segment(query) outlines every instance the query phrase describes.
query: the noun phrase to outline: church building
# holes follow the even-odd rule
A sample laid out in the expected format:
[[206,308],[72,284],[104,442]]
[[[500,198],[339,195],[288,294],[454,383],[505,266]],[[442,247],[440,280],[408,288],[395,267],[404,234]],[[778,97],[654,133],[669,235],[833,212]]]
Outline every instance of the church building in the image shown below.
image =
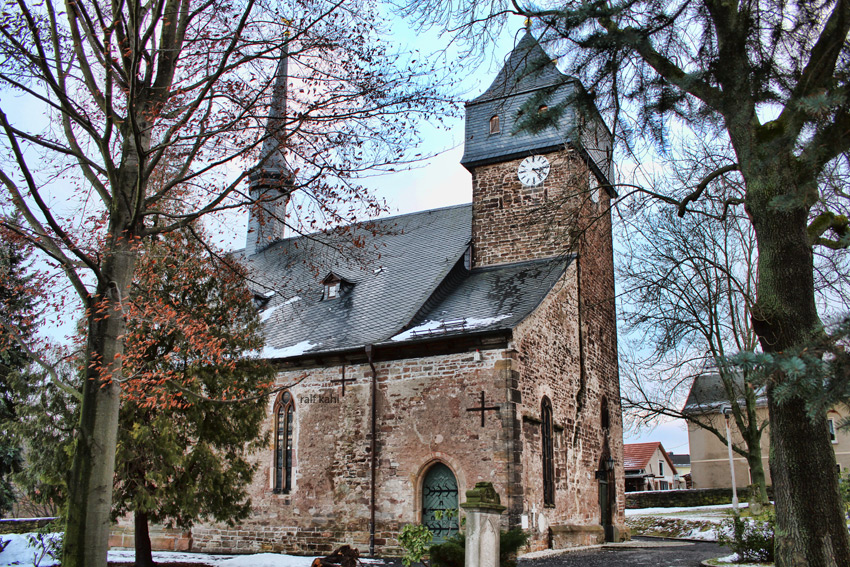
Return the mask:
[[[575,103],[582,86],[561,72],[527,31],[488,90],[467,104],[463,164],[472,174],[472,203],[393,217],[314,235],[284,238],[281,222],[288,198],[278,198],[274,210],[252,212],[244,260],[252,273],[267,341],[265,356],[275,364],[280,391],[268,402],[269,449],[256,455],[259,468],[251,488],[253,514],[237,526],[202,524],[191,529],[192,550],[216,552],[276,552],[323,554],[347,543],[369,554],[399,553],[397,537],[404,524],[425,523],[439,542],[458,530],[458,517],[438,511],[457,509],[476,482],[491,481],[504,506],[503,529],[522,527],[531,533],[530,549],[560,548],[620,539],[624,532],[624,482],[622,424],[619,393],[610,201],[613,197],[612,137],[598,113]],[[287,169],[274,137],[268,137],[263,172],[251,179],[253,194],[286,190]],[[361,238],[364,258],[353,258],[333,242]],[[285,66],[282,62],[275,98],[285,96]],[[527,118],[542,125],[535,129],[517,128]],[[274,102],[268,128],[276,125]]]

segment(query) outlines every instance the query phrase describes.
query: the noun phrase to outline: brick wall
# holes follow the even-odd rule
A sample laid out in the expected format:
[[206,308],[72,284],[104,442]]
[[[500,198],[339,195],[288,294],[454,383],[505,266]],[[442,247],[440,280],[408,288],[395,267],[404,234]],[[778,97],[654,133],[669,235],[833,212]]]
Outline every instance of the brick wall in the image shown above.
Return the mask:
[[[569,248],[570,235],[575,232],[575,207],[578,202],[575,197],[586,197],[587,167],[575,152],[568,150],[546,154],[550,162],[550,174],[540,186],[524,187],[517,178],[517,169],[522,159],[478,167],[472,171],[473,193],[473,262],[475,267],[557,256]],[[578,196],[576,188],[581,188]]]
[[[255,457],[261,465],[250,490],[254,508],[252,517],[233,528],[221,525],[206,525],[193,528],[193,550],[222,552],[269,551],[312,554],[326,553],[345,543],[366,551],[369,543],[370,419],[369,405],[371,372],[368,365],[347,366],[345,376],[357,378],[357,383],[347,385],[345,397],[340,395],[340,385],[329,382],[341,376],[341,367],[319,368],[286,372],[278,376],[280,386],[308,376],[291,390],[295,400],[295,430],[294,487],[291,494],[273,494],[271,486],[272,447]],[[376,523],[376,548],[382,553],[398,552],[396,536],[402,525],[421,521],[421,483],[430,465],[438,461],[447,464],[456,475],[460,497],[478,481],[491,481],[499,493],[506,496],[509,464],[513,461],[512,441],[503,426],[509,410],[487,413],[483,429],[478,414],[465,411],[475,405],[482,390],[488,403],[506,404],[509,390],[504,369],[507,356],[503,350],[481,351],[481,362],[474,361],[473,352],[377,363],[378,387],[378,455]],[[305,403],[312,394],[338,398],[332,403]],[[272,428],[271,403],[266,428]]]
[[[555,292],[515,332],[512,370],[517,373],[519,403],[522,454],[516,469],[520,474],[515,492],[524,491],[523,510],[511,509],[512,523],[523,516],[533,531],[533,547],[538,548],[551,544],[549,527],[561,527],[557,531],[566,543],[591,543],[599,534],[590,528],[599,524],[598,483],[594,474],[603,458],[610,455],[615,461],[614,524],[624,528],[624,481],[621,414],[617,360],[617,343],[610,201],[606,191],[596,190],[586,165],[574,150],[549,153],[550,174],[540,187],[524,187],[515,176],[521,159],[480,167],[473,171],[473,250],[475,266],[521,261],[578,252],[578,257]],[[540,415],[543,395],[553,403],[556,506],[550,509],[543,505]],[[601,428],[603,397],[607,400],[609,428],[605,431]]]

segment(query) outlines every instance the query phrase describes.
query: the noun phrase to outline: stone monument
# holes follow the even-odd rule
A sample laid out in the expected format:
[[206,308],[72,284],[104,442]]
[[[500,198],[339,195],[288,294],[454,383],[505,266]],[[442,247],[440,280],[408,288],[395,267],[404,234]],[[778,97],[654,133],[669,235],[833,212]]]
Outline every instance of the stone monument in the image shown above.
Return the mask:
[[465,561],[466,567],[499,567],[500,563],[499,553],[500,543],[500,515],[507,508],[501,505],[499,496],[490,482],[478,482],[473,489],[466,491],[466,502],[459,505],[466,511],[466,538]]

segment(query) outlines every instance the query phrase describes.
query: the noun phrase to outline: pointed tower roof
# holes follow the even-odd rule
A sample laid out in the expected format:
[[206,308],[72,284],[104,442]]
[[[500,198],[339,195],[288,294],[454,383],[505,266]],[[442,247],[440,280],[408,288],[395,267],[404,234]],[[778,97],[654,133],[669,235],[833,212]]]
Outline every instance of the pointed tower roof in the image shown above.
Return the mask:
[[266,127],[265,136],[260,156],[261,167],[266,177],[284,176],[288,171],[285,161],[283,144],[287,104],[288,59],[288,48],[284,45],[276,70],[271,102]]
[[[461,164],[468,168],[561,149],[570,142],[575,128],[575,110],[571,102],[579,81],[560,72],[555,63],[546,53],[531,33],[526,31],[489,88],[481,95],[466,105],[465,146]],[[533,134],[528,129],[516,127],[526,104],[538,100],[540,105],[558,111],[558,119]],[[497,117],[499,128],[491,129],[491,120]]]
[[524,35],[508,57],[504,65],[488,89],[481,95],[468,104],[473,104],[499,98],[559,85],[575,79],[560,72],[557,67],[554,60],[548,55],[530,31],[526,30]]
[[288,49],[284,46],[277,66],[268,117],[265,130],[265,136],[257,169],[249,176],[250,197],[252,204],[249,210],[248,232],[246,240],[246,254],[250,256],[262,250],[271,244],[285,238],[285,219],[286,208],[293,185],[285,158],[287,92],[288,70]]

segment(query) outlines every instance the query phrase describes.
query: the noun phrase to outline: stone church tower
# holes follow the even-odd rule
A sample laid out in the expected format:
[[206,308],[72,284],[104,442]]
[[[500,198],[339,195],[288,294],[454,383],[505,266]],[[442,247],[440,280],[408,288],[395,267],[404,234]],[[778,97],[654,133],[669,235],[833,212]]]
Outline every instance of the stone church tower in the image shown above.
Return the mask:
[[[501,527],[529,530],[531,550],[575,546],[620,539],[624,525],[624,468],[617,358],[610,200],[612,196],[611,135],[596,111],[580,113],[574,97],[583,87],[574,79],[562,74],[529,32],[520,41],[489,89],[466,106],[466,141],[462,163],[473,175],[473,203],[399,216],[306,237],[281,238],[277,233],[250,241],[243,255],[254,280],[266,337],[265,357],[277,366],[280,391],[268,403],[269,447],[255,456],[258,469],[251,490],[253,514],[238,526],[207,524],[194,527],[190,539],[194,550],[225,552],[272,551],[312,554],[326,553],[345,543],[383,556],[399,553],[397,536],[405,524],[425,523],[439,542],[459,530],[457,518],[440,512],[457,509],[476,482],[492,482],[506,508]],[[333,246],[334,238],[363,238],[382,255],[370,263],[354,262]],[[272,180],[284,177],[285,163],[266,170]],[[533,130],[517,126],[531,121]]]

